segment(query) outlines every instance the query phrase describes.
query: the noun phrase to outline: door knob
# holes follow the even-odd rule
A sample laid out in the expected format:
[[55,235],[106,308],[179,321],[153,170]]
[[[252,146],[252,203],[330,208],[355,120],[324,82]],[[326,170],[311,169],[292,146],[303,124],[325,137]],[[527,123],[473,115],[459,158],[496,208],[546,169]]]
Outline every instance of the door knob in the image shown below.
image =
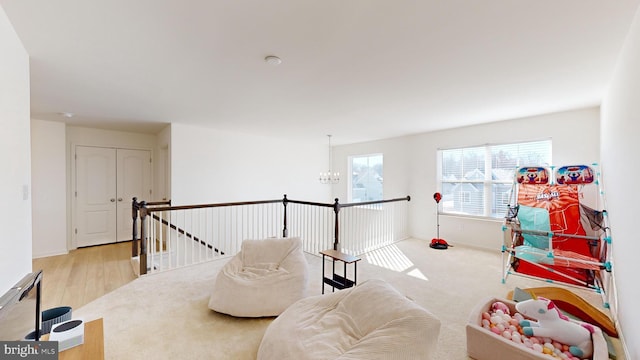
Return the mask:
[[111,202],[115,202],[115,199],[113,198],[110,199]]
[[124,200],[122,198],[118,198],[119,203],[120,202]]

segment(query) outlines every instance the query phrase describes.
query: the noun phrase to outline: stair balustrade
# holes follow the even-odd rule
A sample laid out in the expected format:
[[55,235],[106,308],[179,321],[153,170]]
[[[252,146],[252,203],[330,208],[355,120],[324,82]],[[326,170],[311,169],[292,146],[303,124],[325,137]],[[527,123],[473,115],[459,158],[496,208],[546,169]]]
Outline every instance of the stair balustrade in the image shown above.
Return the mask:
[[337,198],[332,204],[288,199],[285,194],[283,199],[194,205],[172,206],[170,201],[156,202],[138,202],[137,198],[132,198],[132,256],[141,275],[235,255],[240,249],[243,240],[295,236],[303,239],[303,251],[317,255],[320,251],[332,248],[348,254],[359,255],[404,239],[408,237],[408,205],[409,197],[367,202],[340,204]]

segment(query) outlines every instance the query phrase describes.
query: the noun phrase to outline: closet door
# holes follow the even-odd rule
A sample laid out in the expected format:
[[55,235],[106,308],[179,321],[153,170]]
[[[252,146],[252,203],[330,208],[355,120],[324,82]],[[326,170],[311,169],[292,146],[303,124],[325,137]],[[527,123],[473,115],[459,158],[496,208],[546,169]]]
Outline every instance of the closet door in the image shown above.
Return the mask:
[[145,150],[117,149],[117,216],[118,220],[117,225],[117,241],[124,241],[131,240],[132,236],[131,202],[133,197],[137,197],[139,201],[151,201],[151,151]]
[[75,158],[76,164],[76,189],[75,193],[76,201],[76,238],[78,247],[88,246],[114,242],[116,237],[117,202],[116,175],[116,149],[96,147],[77,146]]
[[76,202],[75,214],[77,247],[82,247],[131,240],[132,230],[131,201],[134,196],[141,200],[151,201],[151,152],[147,150],[138,150],[83,146],[76,146],[76,188],[75,192]]

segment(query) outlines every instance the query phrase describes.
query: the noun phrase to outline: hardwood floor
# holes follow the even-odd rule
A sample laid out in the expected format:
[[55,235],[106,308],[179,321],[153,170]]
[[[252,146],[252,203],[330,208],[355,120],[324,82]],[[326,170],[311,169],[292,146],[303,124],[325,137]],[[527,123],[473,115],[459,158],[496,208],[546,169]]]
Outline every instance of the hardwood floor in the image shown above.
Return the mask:
[[71,250],[70,254],[33,259],[32,265],[34,270],[43,269],[42,310],[60,306],[69,306],[76,309],[135,279],[131,264],[131,242],[118,243]]

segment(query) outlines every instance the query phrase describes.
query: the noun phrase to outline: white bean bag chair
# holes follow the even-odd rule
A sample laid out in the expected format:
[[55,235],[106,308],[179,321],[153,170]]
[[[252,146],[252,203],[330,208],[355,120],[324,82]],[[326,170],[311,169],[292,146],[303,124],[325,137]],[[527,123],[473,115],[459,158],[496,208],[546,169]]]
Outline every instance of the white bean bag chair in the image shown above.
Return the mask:
[[258,359],[266,360],[277,359],[315,359],[319,360],[340,359],[431,359],[436,350],[441,321],[425,309],[402,295],[389,284],[381,280],[368,280],[355,287],[323,295],[310,297],[300,300],[288,308],[268,326],[258,351]]
[[244,240],[241,246],[241,251],[232,258],[221,270],[217,276],[208,306],[212,310],[238,317],[257,317],[276,316],[283,312],[288,306],[306,296],[308,285],[308,265],[303,252],[301,238],[272,238],[261,240]]

